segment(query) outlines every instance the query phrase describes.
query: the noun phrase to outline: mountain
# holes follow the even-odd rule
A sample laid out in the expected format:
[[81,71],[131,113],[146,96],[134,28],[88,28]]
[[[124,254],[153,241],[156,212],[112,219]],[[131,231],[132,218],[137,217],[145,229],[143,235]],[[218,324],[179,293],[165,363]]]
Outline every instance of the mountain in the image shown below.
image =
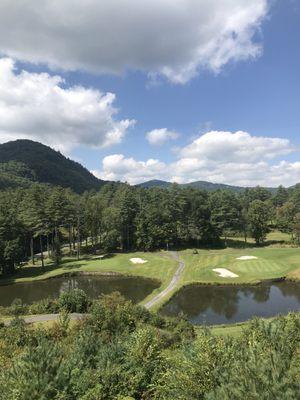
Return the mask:
[[136,185],[134,185],[138,187],[147,188],[158,187],[167,188],[173,185],[171,184],[173,183],[169,182],[160,180],[151,180],[144,182]]
[[186,184],[181,185],[195,188],[200,189],[204,189],[210,191],[214,191],[220,189],[225,189],[237,192],[240,192],[246,189],[243,187],[230,185],[224,184],[218,184],[205,181],[197,181]]
[[[191,183],[183,184],[179,184],[180,187],[192,187],[197,189],[201,189],[209,191],[213,191],[221,189],[225,189],[230,190],[236,192],[240,192],[246,189],[245,187],[236,186],[224,184],[213,183],[205,181],[196,181]],[[149,180],[151,181],[144,182],[137,185],[135,186],[146,188],[159,187],[164,188],[168,188],[172,186],[172,183],[170,182],[159,180]],[[274,188],[266,188],[272,192],[274,192],[278,189]]]
[[8,142],[0,145],[0,188],[15,187],[26,187],[34,182],[45,183],[70,188],[76,192],[81,193],[87,190],[99,189],[106,182],[97,178],[80,164],[64,156],[60,153],[47,146],[40,143],[29,140],[15,140],[17,141]]

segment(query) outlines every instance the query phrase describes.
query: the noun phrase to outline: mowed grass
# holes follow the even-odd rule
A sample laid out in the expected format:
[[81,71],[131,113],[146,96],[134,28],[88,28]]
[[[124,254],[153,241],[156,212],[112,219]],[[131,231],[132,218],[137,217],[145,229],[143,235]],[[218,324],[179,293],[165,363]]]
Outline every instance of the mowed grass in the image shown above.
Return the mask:
[[[40,266],[26,266],[19,270],[18,273],[10,278],[0,278],[0,285],[3,284],[32,281],[49,278],[72,272],[111,273],[117,273],[134,276],[141,276],[161,281],[162,287],[170,281],[177,268],[178,263],[165,252],[155,252],[151,253],[136,252],[123,254],[117,253],[110,254],[107,258],[101,259],[99,257],[88,257],[78,260],[66,257],[58,268],[51,263],[47,263],[44,269]],[[141,258],[148,261],[142,264],[135,264],[130,261],[131,258]]]
[[[227,336],[236,337],[241,336],[244,330],[248,327],[249,323],[249,321],[245,321],[247,322],[240,323],[238,324],[214,326],[209,327],[210,332],[214,335],[217,336]],[[197,335],[201,333],[205,328],[204,328],[200,326],[194,326]]]
[[[180,285],[196,282],[203,283],[217,283],[221,284],[244,283],[255,283],[265,280],[282,278],[291,275],[300,268],[300,248],[279,248],[267,247],[265,248],[258,248],[236,249],[230,248],[218,250],[198,250],[198,254],[193,254],[193,250],[185,250],[180,252],[180,257],[184,260],[186,265]],[[216,268],[225,268],[239,276],[236,278],[227,278],[221,277],[212,270]],[[236,260],[242,256],[253,256],[258,258],[253,260]]]

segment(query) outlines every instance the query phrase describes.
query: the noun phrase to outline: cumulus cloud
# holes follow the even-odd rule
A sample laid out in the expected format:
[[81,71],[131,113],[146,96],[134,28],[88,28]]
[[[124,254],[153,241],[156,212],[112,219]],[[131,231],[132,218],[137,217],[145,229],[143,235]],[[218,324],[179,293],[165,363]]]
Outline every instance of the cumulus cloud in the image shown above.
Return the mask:
[[121,141],[129,127],[134,124],[134,120],[116,120],[117,111],[113,104],[115,100],[115,95],[111,93],[102,93],[97,90],[84,88],[80,86],[65,88],[65,81],[59,76],[52,76],[46,73],[32,73],[25,71],[17,72],[11,58],[1,58],[0,63],[0,142],[22,138],[41,141],[65,152],[78,145],[86,145],[94,147],[103,147],[112,145]]
[[267,16],[269,0],[121,0],[62,0],[58,1],[48,0],[37,0],[16,1],[2,0],[0,4],[0,49],[2,53],[21,60],[34,63],[45,63],[52,67],[71,70],[82,69],[97,73],[121,73],[129,69],[145,71],[152,76],[161,75],[175,83],[185,83],[197,74],[203,68],[218,72],[228,62],[254,58],[261,54],[262,47],[256,38],[263,20]]
[[162,145],[166,142],[170,140],[176,140],[179,136],[178,132],[171,131],[166,128],[162,128],[160,129],[155,129],[146,133],[146,138],[151,145]]
[[163,163],[157,160],[139,161],[132,158],[126,158],[122,155],[112,155],[104,159],[101,177],[107,179],[116,179],[134,184],[151,179],[161,179],[181,183],[203,180],[218,183],[224,183],[245,186],[254,186],[258,185],[269,186],[277,186],[281,184],[288,186],[300,182],[300,162],[289,162],[285,160],[277,161],[277,159],[297,150],[287,139],[261,137],[253,136],[248,133],[239,131],[234,133],[213,131],[200,136],[180,151],[177,160],[168,164]]
[[192,143],[182,149],[180,154],[185,157],[196,157],[200,159],[213,160],[218,160],[218,162],[235,161],[235,162],[252,161],[256,161],[262,159],[271,159],[281,155],[285,155],[291,153],[294,149],[289,140],[287,139],[251,136],[248,132],[238,131],[234,133],[223,131],[211,131],[194,140]]
[[115,154],[108,156],[104,157],[102,164],[102,171],[91,171],[95,175],[101,179],[108,180],[118,181],[122,181],[127,182],[131,184],[135,184],[139,182],[155,179],[159,176],[162,176],[163,172],[167,167],[166,164],[155,159],[150,159],[146,161],[138,161],[133,158],[127,158],[121,154]]

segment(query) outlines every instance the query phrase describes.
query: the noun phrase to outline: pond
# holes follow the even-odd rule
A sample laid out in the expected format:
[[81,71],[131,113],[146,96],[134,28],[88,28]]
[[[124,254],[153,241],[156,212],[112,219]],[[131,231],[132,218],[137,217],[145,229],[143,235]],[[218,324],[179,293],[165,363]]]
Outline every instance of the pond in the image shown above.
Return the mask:
[[187,317],[190,322],[196,325],[213,325],[242,322],[252,318],[255,316],[268,318],[280,314],[286,314],[291,311],[296,311],[300,310],[300,284],[284,281],[271,284],[262,284],[254,286],[215,286],[191,285],[183,288],[162,308],[161,313],[168,316],[175,316],[183,314]]
[[81,276],[66,276],[32,282],[18,283],[4,286],[0,286],[0,306],[9,306],[14,299],[18,298],[22,300],[24,304],[30,304],[36,301],[49,297],[54,298],[58,297],[61,292],[71,289],[76,288],[84,290],[90,298],[96,298],[101,294],[108,294],[118,290],[125,298],[132,300],[135,304],[141,301],[146,297],[155,289],[160,286],[159,282],[147,278],[118,276],[83,275]]

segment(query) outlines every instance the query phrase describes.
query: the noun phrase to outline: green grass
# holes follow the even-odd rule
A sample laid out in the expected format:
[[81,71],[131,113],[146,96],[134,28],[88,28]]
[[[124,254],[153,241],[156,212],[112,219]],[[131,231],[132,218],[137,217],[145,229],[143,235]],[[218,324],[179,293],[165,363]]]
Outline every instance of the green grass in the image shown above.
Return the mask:
[[[282,248],[266,247],[262,248],[234,249],[230,248],[218,250],[199,250],[197,254],[193,254],[193,250],[185,250],[180,252],[180,257],[186,262],[186,267],[181,282],[182,285],[195,282],[204,283],[217,283],[221,284],[236,283],[256,283],[260,281],[285,277],[300,267],[300,250],[296,248]],[[226,268],[239,276],[236,278],[221,278],[212,270],[216,268]],[[237,258],[247,255],[257,257],[257,259],[244,261],[237,260]]]
[[[212,334],[218,336],[227,336],[236,337],[240,336],[243,332],[248,326],[250,322],[245,322],[236,324],[228,325],[219,325],[213,326],[209,328]],[[196,334],[199,334],[203,329],[203,328],[199,326],[195,326]]]
[[[115,272],[126,275],[138,276],[142,276],[163,281],[168,281],[172,276],[177,267],[177,263],[164,252],[147,253],[135,252],[136,253],[116,254],[111,254],[110,258],[100,259],[97,257],[88,257],[78,260],[66,257],[58,268],[49,263],[43,269],[40,265],[34,266],[26,266],[17,272],[13,277],[0,279],[0,283],[11,283],[31,281],[49,278],[72,272],[81,272],[104,273]],[[129,259],[135,257],[146,259],[148,262],[144,264],[133,264]]]
[[[0,285],[3,284],[34,281],[53,277],[68,273],[77,272],[106,274],[116,272],[124,275],[139,276],[159,280],[162,285],[152,293],[151,296],[157,294],[167,286],[179,264],[174,260],[165,252],[156,252],[150,253],[136,252],[134,253],[123,253],[125,254],[115,253],[111,254],[108,258],[100,259],[97,257],[89,257],[83,258],[78,261],[69,257],[64,258],[60,266],[56,267],[51,263],[47,261],[44,270],[40,265],[32,266],[25,266],[14,275],[12,277],[0,278]],[[148,262],[144,264],[133,264],[129,259],[135,257],[147,260]]]
[[[194,283],[213,284],[251,284],[266,280],[272,280],[285,277],[295,280],[300,280],[300,248],[269,246],[256,248],[253,243],[249,243],[246,249],[241,238],[232,238],[227,242],[233,247],[217,250],[198,250],[198,254],[193,254],[193,250],[190,249],[179,251],[180,258],[185,262],[185,269],[175,289],[153,307],[154,311],[159,309],[177,291],[183,286]],[[161,281],[161,286],[152,292],[142,303],[147,301],[165,288],[169,283],[178,266],[177,262],[166,252],[156,252],[150,253],[136,252],[134,253],[114,253],[103,259],[92,256],[83,258],[78,261],[74,258],[64,257],[60,267],[55,267],[48,259],[44,269],[39,266],[28,265],[19,270],[17,274],[9,278],[0,277],[0,285],[10,283],[32,281],[54,277],[67,273],[76,272],[107,273],[114,272],[126,275],[139,276],[155,279]],[[238,278],[222,278],[213,271],[214,268],[225,268],[237,274]],[[288,235],[277,232],[271,232],[268,237],[269,242],[287,240]],[[130,260],[133,256],[148,260],[146,264],[133,264]],[[246,255],[256,256],[257,260],[240,261],[236,258]]]

